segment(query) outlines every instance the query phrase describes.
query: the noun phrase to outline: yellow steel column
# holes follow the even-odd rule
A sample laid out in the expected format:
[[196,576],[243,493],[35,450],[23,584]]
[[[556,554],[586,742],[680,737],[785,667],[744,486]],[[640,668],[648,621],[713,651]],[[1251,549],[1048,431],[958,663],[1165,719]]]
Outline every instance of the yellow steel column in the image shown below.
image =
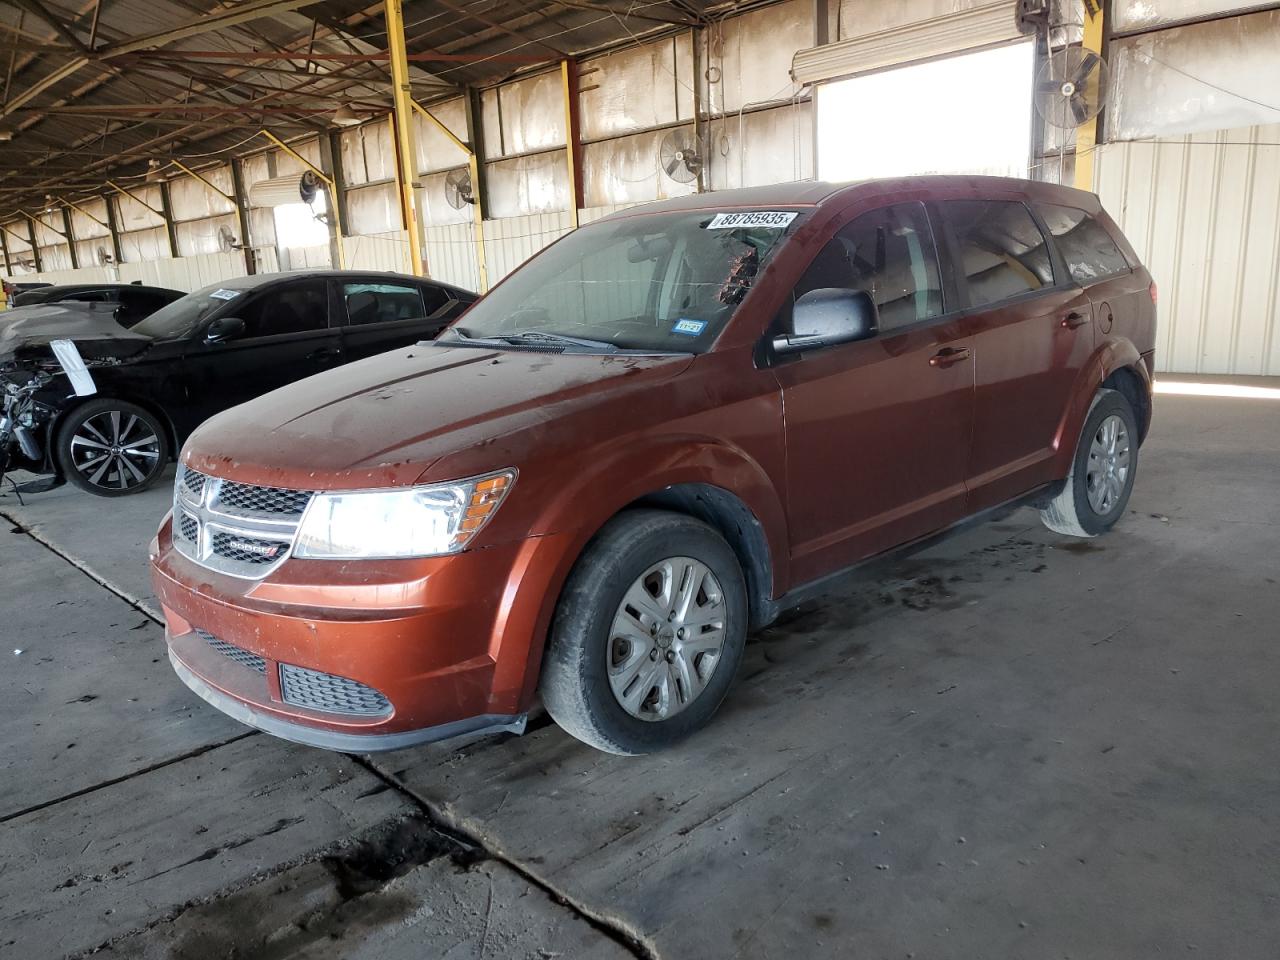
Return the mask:
[[384,0],[384,8],[387,43],[392,68],[394,119],[398,160],[397,182],[401,195],[401,207],[406,219],[405,226],[408,236],[412,272],[419,277],[426,274],[423,258],[421,223],[417,208],[415,188],[417,178],[412,109],[413,102],[405,40],[402,0]]
[[[1074,184],[1077,188],[1090,191],[1094,190],[1094,158],[1097,141],[1098,120],[1095,116],[1079,126],[1076,132],[1075,165]],[[1082,42],[1083,48],[1100,56],[1103,44],[1105,0],[1086,0],[1084,5],[1086,13]]]

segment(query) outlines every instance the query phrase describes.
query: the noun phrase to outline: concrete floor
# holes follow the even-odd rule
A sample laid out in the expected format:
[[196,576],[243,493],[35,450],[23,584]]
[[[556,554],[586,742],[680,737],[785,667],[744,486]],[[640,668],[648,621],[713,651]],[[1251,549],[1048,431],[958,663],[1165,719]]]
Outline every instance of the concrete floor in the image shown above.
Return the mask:
[[545,722],[521,738],[493,738],[364,758],[326,754],[252,733],[205,707],[170,675],[145,575],[145,543],[168,502],[167,489],[115,502],[63,490],[17,502],[0,496],[0,658],[0,957],[41,958],[103,950],[114,957],[578,957],[1139,958],[1188,954],[1237,960],[1275,957],[1280,939],[1280,646],[1280,401],[1161,397],[1128,518],[1107,538],[1081,544],[1049,534],[1027,510],[970,532],[801,611],[754,639],[738,684],[713,726],[676,752],[628,760],[592,752]]

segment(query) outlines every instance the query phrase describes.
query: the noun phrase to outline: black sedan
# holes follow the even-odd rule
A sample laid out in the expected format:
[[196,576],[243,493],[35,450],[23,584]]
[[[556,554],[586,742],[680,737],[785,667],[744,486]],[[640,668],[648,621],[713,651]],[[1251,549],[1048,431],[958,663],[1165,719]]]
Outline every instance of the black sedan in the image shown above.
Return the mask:
[[[106,307],[67,304],[23,308],[24,318],[0,329],[0,385],[47,378],[35,395],[37,416],[31,432],[43,440],[40,460],[18,454],[11,465],[58,476],[102,497],[129,494],[151,487],[190,432],[209,416],[286,384],[357,359],[433,338],[478,298],[476,294],[436,282],[399,274],[334,271],[259,275],[222,281],[173,302],[130,329],[119,327]],[[68,366],[66,343],[71,341],[85,368],[77,375],[74,353]]]
[[112,304],[115,308],[115,319],[122,327],[130,328],[161,308],[185,296],[182,291],[139,284],[99,283],[95,284],[73,284],[44,286],[16,293],[12,298],[10,306],[18,307],[40,304],[71,302]]

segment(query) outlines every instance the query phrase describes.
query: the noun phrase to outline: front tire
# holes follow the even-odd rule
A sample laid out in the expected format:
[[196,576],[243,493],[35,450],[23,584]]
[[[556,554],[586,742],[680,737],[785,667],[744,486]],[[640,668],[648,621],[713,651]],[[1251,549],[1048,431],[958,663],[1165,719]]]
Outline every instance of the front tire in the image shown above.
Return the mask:
[[154,485],[162,475],[169,458],[169,446],[166,431],[155,416],[136,404],[117,399],[98,399],[74,409],[59,428],[56,443],[56,456],[63,475],[79,488],[99,496],[116,497],[138,493]]
[[639,755],[669,747],[705,725],[724,699],[741,661],[746,638],[747,604],[744,574],[731,548],[714,529],[695,519],[668,511],[629,510],[612,519],[586,547],[571,573],[557,607],[540,680],[541,696],[551,716],[568,733],[599,750],[622,755]]
[[1109,530],[1123,515],[1133,488],[1137,465],[1139,432],[1133,408],[1121,393],[1108,389],[1100,390],[1086,418],[1065,486],[1041,513],[1042,522],[1052,531],[1073,537],[1092,538]]

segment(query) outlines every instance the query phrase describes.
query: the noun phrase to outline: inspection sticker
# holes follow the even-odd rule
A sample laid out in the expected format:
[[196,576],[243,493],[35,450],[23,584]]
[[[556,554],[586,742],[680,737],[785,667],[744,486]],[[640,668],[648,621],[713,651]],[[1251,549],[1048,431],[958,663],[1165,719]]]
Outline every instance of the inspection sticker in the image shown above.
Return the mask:
[[221,288],[208,295],[212,298],[229,301],[240,295],[240,291]]
[[672,331],[674,333],[692,336],[698,336],[705,328],[707,322],[702,320],[688,319],[679,319],[673,326]]
[[759,227],[769,229],[785,229],[797,217],[797,212],[767,211],[721,213],[716,215],[707,225],[706,229],[726,229],[750,227]]

